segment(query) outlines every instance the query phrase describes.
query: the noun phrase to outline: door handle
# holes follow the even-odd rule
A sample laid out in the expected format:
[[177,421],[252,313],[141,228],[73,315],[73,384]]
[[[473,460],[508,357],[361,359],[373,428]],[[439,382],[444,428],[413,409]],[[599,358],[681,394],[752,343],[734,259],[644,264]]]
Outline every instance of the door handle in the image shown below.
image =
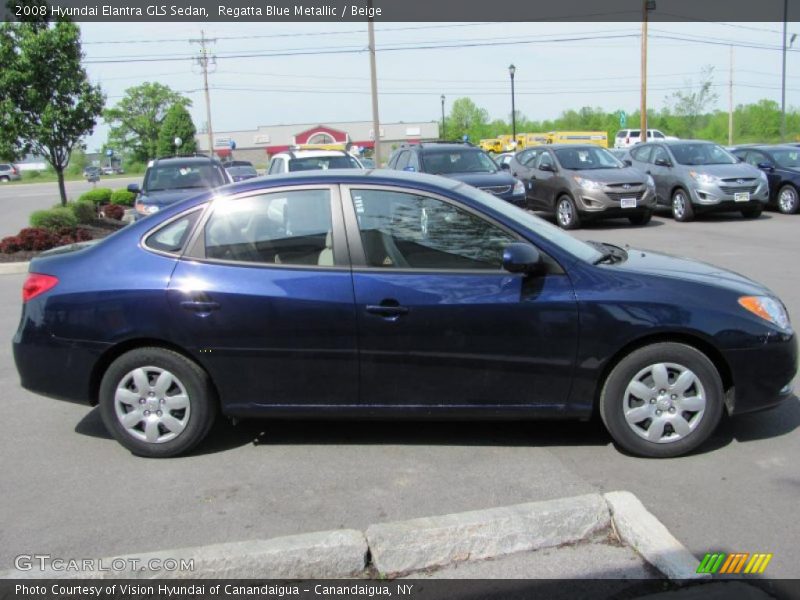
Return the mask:
[[196,301],[183,301],[180,303],[181,307],[187,310],[199,313],[209,313],[213,310],[218,310],[220,307],[219,303],[211,301]]
[[408,314],[410,310],[406,307],[398,305],[400,304],[395,300],[384,300],[378,305],[367,305],[366,310],[368,313],[377,315],[391,320],[395,320],[401,316]]

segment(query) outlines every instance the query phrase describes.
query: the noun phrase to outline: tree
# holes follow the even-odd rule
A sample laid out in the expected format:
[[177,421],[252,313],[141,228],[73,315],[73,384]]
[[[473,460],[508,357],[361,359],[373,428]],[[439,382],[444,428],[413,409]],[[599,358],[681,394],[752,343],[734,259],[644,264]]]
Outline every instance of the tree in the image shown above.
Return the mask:
[[489,120],[488,113],[485,109],[477,107],[471,99],[467,98],[458,98],[452,105],[446,128],[448,135],[451,139],[460,139],[465,135],[469,135],[470,139],[474,141],[485,134],[484,129]]
[[698,89],[694,89],[691,81],[687,81],[687,90],[681,90],[674,92],[666,101],[672,104],[672,112],[677,116],[682,118],[677,122],[683,125],[679,129],[680,137],[694,137],[698,129],[703,126],[705,119],[705,112],[718,100],[718,93],[713,90],[713,67],[707,66],[702,69],[702,80]]
[[190,100],[166,86],[158,83],[146,82],[140,85],[127,89],[123,98],[115,107],[108,109],[104,112],[104,119],[111,127],[109,134],[108,146],[112,148],[119,154],[130,154],[137,160],[145,162],[158,156],[160,130],[169,109],[174,105],[179,104],[186,107],[191,104]]
[[[160,130],[158,144],[158,153],[161,157],[173,154],[191,154],[197,151],[196,138],[195,140],[196,129],[189,112],[183,104],[174,104],[167,113]],[[175,149],[174,143],[175,137],[179,137],[182,141],[180,148]]]
[[0,27],[0,113],[7,117],[0,129],[0,152],[10,159],[17,158],[29,151],[44,156],[57,175],[62,205],[67,203],[64,181],[64,170],[68,166],[72,150],[79,146],[81,138],[92,131],[103,108],[105,99],[100,87],[91,85],[81,64],[82,55],[79,28],[73,22],[61,21],[52,24],[39,20],[34,22],[4,23]]

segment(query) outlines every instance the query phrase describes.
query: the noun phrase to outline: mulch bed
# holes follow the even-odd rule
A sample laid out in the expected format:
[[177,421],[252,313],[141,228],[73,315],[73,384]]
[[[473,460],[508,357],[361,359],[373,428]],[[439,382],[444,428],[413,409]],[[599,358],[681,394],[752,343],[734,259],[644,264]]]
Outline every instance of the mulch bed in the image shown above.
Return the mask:
[[[93,239],[99,239],[105,237],[126,226],[124,222],[103,218],[98,218],[93,223],[80,225],[79,228],[83,229],[89,232]],[[20,251],[10,254],[0,253],[0,263],[25,262],[41,254],[41,251]]]

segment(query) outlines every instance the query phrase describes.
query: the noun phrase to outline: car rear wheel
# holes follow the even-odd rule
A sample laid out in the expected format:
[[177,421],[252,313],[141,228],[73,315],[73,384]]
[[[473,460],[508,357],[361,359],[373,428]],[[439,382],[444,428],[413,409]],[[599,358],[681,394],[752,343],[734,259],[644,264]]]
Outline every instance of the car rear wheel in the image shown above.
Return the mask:
[[800,197],[796,188],[790,184],[786,184],[778,191],[778,208],[781,213],[788,214],[792,214],[797,213],[800,208]]
[[753,219],[760,217],[763,209],[760,205],[755,207],[747,208],[741,210],[741,213],[744,218]]
[[683,189],[678,189],[673,193],[671,205],[673,217],[676,221],[683,222],[688,222],[693,220],[695,216],[695,211],[690,199],[687,194]]
[[103,421],[116,440],[136,455],[154,458],[175,456],[189,451],[207,435],[216,416],[216,399],[207,374],[195,363],[178,353],[159,347],[147,347],[129,351],[118,358],[108,367],[101,382],[99,401]]
[[565,194],[560,196],[556,204],[556,219],[559,226],[564,229],[568,230],[577,229],[580,225],[580,217],[574,202],[571,197]]
[[652,211],[646,211],[635,215],[628,216],[629,221],[632,225],[639,226],[643,226],[649,223],[652,217]]
[[0,176],[0,182],[6,183],[10,182],[10,177],[6,176]]
[[690,346],[678,343],[657,343],[635,350],[621,360],[610,373],[603,387],[600,399],[600,414],[610,434],[619,446],[638,456],[657,458],[675,457],[687,453],[706,441],[717,426],[722,416],[724,392],[719,372],[705,354]]

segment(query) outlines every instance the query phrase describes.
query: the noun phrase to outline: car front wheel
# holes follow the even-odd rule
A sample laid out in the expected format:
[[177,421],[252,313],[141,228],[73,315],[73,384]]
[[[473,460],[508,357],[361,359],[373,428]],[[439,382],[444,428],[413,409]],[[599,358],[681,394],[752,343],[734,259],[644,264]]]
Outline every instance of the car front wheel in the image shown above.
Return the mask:
[[686,192],[682,189],[678,189],[673,194],[671,204],[673,218],[677,221],[682,222],[688,222],[693,220],[695,216],[694,208],[691,201]]
[[788,214],[792,214],[797,213],[800,208],[800,200],[797,189],[789,183],[780,189],[778,193],[778,208],[781,213]]
[[207,374],[195,363],[178,353],[159,347],[146,347],[130,351],[117,358],[106,370],[100,385],[99,405],[104,423],[117,441],[136,455],[154,458],[175,456],[189,451],[205,437],[213,424],[216,412],[216,399]]
[[600,413],[606,427],[617,444],[633,454],[645,457],[662,458],[675,457],[691,451],[707,440],[718,424],[722,415],[724,392],[720,377],[715,366],[702,352],[688,345],[677,343],[657,343],[635,350],[621,360],[610,373],[603,387],[600,399]]
[[572,198],[567,195],[562,195],[558,200],[556,204],[556,219],[559,226],[564,229],[569,230],[580,228],[580,217],[578,213],[577,208]]

